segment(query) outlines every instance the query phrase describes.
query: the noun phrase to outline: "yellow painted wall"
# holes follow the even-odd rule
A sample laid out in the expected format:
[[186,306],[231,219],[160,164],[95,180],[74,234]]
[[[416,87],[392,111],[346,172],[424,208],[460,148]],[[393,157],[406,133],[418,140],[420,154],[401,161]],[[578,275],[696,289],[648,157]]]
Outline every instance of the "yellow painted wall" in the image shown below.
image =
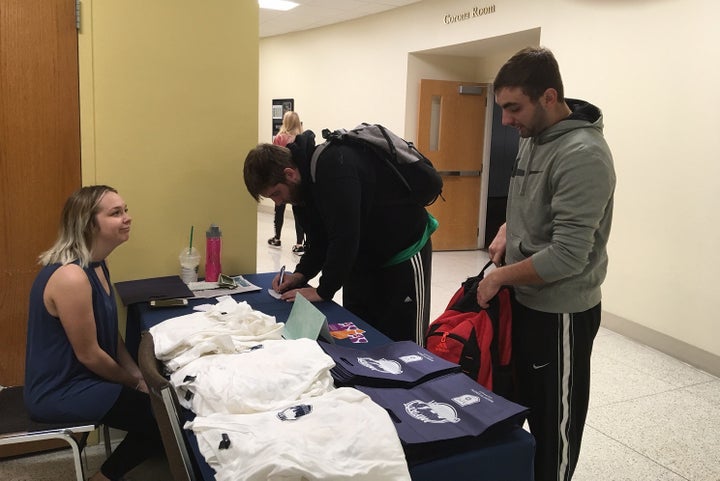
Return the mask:
[[254,272],[256,264],[256,202],[245,192],[241,165],[246,154],[258,141],[258,7],[255,1],[220,0],[199,3],[191,0],[116,1],[82,0],[82,18],[79,39],[83,184],[108,184],[116,188],[127,203],[133,218],[131,240],[114,251],[109,260],[113,281],[175,274],[179,273],[178,253],[188,244],[191,224],[195,226],[194,240],[204,259],[205,229],[216,222],[223,231],[222,268],[228,274]]

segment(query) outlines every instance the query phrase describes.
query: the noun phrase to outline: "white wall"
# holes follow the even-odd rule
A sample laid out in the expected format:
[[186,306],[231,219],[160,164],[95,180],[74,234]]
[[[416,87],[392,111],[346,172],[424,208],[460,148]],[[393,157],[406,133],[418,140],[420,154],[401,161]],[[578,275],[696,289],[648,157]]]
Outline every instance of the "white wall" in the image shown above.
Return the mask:
[[[447,25],[442,17],[493,4],[453,0],[425,0],[417,4],[344,24],[260,40],[259,140],[269,139],[271,98],[293,97],[306,127],[318,132],[323,128],[351,127],[362,121],[380,122],[397,131],[414,132],[415,127],[406,122],[408,53],[540,28],[540,43],[554,50],[563,72],[567,96],[587,99],[604,109],[607,139],[613,151],[618,179],[614,225],[609,247],[610,265],[604,288],[604,310],[716,355],[720,355],[720,336],[715,324],[715,280],[720,269],[720,230],[715,202],[720,201],[720,161],[706,130],[713,128],[720,103],[720,30],[713,24],[720,16],[720,4],[710,0],[637,0],[615,1],[579,0],[522,0],[495,2],[495,13]],[[484,65],[500,65],[490,53]]]

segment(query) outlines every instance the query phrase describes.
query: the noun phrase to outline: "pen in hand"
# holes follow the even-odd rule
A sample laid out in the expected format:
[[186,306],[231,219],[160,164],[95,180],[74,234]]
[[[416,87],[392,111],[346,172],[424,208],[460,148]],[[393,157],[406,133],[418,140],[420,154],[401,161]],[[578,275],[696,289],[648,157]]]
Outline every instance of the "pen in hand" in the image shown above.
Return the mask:
[[279,275],[278,287],[280,287],[282,284],[284,279],[286,267],[283,265],[280,270]]

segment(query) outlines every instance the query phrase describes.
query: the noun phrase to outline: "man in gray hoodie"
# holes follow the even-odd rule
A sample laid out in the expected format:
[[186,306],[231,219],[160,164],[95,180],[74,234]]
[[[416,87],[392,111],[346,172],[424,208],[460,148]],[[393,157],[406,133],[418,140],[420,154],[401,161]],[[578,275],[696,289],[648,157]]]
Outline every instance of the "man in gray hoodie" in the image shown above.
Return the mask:
[[521,140],[510,183],[506,221],[489,247],[490,257],[499,267],[488,274],[478,287],[477,300],[484,307],[502,285],[514,286],[516,298],[513,308],[513,355],[516,367],[517,397],[512,400],[530,407],[529,427],[536,439],[535,481],[570,481],[577,463],[589,399],[591,349],[601,318],[601,285],[605,277],[608,259],[606,248],[611,226],[615,177],[611,153],[603,137],[602,114],[598,108],[584,101],[565,99],[558,64],[552,53],[544,48],[526,48],[516,54],[502,66],[494,82],[495,100],[502,109],[502,123],[518,129]]

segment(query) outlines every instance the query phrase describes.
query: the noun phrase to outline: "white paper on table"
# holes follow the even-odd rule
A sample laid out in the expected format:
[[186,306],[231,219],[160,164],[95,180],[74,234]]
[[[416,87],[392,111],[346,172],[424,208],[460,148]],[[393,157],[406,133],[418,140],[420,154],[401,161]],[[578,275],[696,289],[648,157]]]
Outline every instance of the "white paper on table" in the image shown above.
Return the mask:
[[253,284],[242,276],[238,275],[231,278],[237,283],[237,287],[233,288],[220,288],[217,282],[208,282],[204,281],[189,283],[188,286],[194,294],[192,298],[212,298],[226,295],[230,295],[248,292],[260,291],[261,288]]

